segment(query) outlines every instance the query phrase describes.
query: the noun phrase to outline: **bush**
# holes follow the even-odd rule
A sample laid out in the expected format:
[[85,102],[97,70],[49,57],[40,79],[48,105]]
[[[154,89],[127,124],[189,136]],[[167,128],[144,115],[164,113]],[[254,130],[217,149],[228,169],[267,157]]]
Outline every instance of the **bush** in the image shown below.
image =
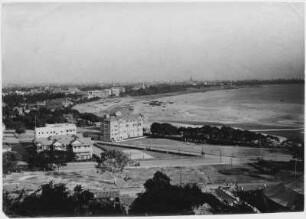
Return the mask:
[[21,134],[26,132],[26,131],[25,127],[19,127],[14,131],[18,134]]
[[95,156],[94,158],[98,164],[97,163],[97,168],[102,170],[103,171],[122,171],[128,163],[129,161],[129,159],[127,155],[120,151],[113,150],[109,150],[102,153],[101,152],[101,157]]
[[42,185],[41,188],[30,195],[26,195],[24,191],[20,193],[18,198],[14,199],[10,198],[8,192],[3,192],[3,210],[8,216],[23,217],[62,216],[90,216],[122,214],[121,209],[115,208],[110,201],[105,200],[103,201],[97,200],[92,192],[85,190],[78,184],[74,189],[72,194],[64,184],[54,184],[52,181],[47,184]]

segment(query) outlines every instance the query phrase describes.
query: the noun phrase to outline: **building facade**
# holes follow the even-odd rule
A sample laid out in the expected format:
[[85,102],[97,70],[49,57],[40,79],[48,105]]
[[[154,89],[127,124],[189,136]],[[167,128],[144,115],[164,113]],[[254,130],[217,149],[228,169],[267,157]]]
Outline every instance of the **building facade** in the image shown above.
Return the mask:
[[74,159],[77,161],[85,160],[89,160],[92,158],[93,150],[91,141],[89,138],[85,138],[81,135],[80,134],[76,135],[58,135],[40,138],[36,138],[34,141],[34,144],[36,147],[37,154],[44,151],[48,151],[52,149],[58,151],[71,151],[74,155]]
[[120,96],[121,90],[121,88],[119,87],[112,87],[111,90],[111,94],[114,96],[118,96],[116,97]]
[[109,89],[106,89],[102,90],[96,90],[88,91],[87,94],[87,98],[95,98],[93,97],[105,98],[109,97],[111,94],[111,90]]
[[118,112],[110,114],[105,115],[102,123],[101,124],[101,135],[102,141],[112,141],[116,142],[131,138],[133,138],[143,136],[143,127],[144,119],[142,115],[140,114],[131,114],[127,113],[123,114],[122,113],[118,111]]
[[58,124],[46,124],[46,126],[44,127],[36,127],[35,130],[35,138],[46,138],[51,136],[62,135],[73,135],[77,134],[77,129],[75,124],[65,123],[60,123]]

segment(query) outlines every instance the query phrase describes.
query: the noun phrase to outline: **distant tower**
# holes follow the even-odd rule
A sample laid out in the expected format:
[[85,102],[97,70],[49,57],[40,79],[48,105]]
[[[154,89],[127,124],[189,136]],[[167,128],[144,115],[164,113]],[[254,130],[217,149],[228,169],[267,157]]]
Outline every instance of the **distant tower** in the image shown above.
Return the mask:
[[190,82],[193,82],[193,79],[191,75],[190,78]]

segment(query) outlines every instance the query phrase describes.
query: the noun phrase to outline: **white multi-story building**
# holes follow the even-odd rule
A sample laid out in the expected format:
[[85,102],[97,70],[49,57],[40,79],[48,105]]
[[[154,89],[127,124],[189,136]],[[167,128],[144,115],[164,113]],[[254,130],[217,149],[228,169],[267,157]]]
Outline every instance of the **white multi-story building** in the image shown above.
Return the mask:
[[102,90],[96,90],[88,91],[87,96],[89,98],[97,97],[101,98],[105,98],[109,97],[112,93],[111,94],[111,89],[106,89]]
[[120,97],[120,93],[122,89],[119,87],[112,87],[111,90],[111,94],[118,97],[119,95]]
[[77,129],[75,124],[65,123],[59,123],[57,124],[46,124],[46,126],[44,127],[36,127],[35,130],[35,138],[46,138],[51,136],[60,135],[72,135],[77,133]]
[[143,127],[144,119],[142,115],[140,114],[131,114],[127,113],[123,114],[122,113],[118,111],[118,112],[111,114],[109,114],[105,115],[103,121],[101,125],[102,139],[104,141],[121,141],[125,139],[138,137],[143,136]]

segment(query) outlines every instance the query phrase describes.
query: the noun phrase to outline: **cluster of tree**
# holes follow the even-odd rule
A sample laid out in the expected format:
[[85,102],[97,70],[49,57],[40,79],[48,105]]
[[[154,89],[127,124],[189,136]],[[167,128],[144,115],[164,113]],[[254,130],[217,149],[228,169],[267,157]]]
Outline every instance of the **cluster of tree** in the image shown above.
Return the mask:
[[19,115],[14,117],[5,117],[3,122],[6,126],[6,128],[11,129],[15,129],[15,130],[21,127],[23,127],[27,129],[34,129],[35,125],[38,127],[44,126],[47,123],[53,124],[54,123],[58,123],[67,122],[60,109],[53,112],[49,110],[44,108],[40,108],[39,110],[32,110],[28,113],[23,115]]
[[177,139],[184,141],[199,143],[217,144],[228,145],[245,145],[259,147],[271,147],[280,146],[279,138],[272,136],[268,135],[264,135],[257,133],[245,130],[236,129],[229,127],[224,126],[220,128],[217,127],[205,126],[199,128],[183,127],[179,127],[179,128],[167,123],[153,123],[151,126],[151,132],[153,136],[164,137],[170,137],[181,136]]
[[235,195],[241,199],[242,200],[257,208],[260,212],[265,213],[285,212],[292,211],[303,211],[304,209],[304,199],[302,196],[293,203],[291,203],[295,206],[291,209],[286,208],[272,201],[268,201],[264,196],[264,189],[258,189],[254,190],[249,190],[245,191],[241,190],[235,192]]
[[[185,91],[192,86],[188,84],[156,84],[158,85],[153,85],[149,87],[145,88],[141,88],[137,90],[136,90],[131,87],[127,87],[126,90],[125,95],[135,96],[148,95],[160,94],[165,93],[178,92]],[[194,87],[193,85],[192,87]],[[198,87],[197,85],[196,87]]]
[[82,98],[76,101],[75,104],[79,104],[84,103],[96,101],[100,99],[99,97],[95,97],[91,98],[90,99],[88,98]]
[[[27,129],[34,129],[35,125],[38,127],[42,127],[46,124],[63,123],[68,122],[64,115],[67,114],[72,114],[73,116],[82,126],[91,124],[102,121],[102,118],[95,115],[91,113],[81,113],[76,110],[69,108],[52,111],[45,108],[41,108],[37,110],[32,110],[28,113],[23,115],[19,115],[12,117],[8,116],[4,116],[4,123],[8,129],[14,129],[16,130],[20,128],[24,130]],[[6,108],[7,106],[3,107]]]
[[31,154],[29,158],[29,168],[33,169],[37,169],[47,171],[58,169],[62,166],[64,166],[69,162],[73,161],[74,159],[74,154],[71,149],[66,151],[53,150],[52,146],[50,150],[46,150],[39,153],[37,154],[34,150]]
[[50,183],[42,185],[40,189],[29,195],[25,194],[25,192],[21,191],[17,198],[11,198],[8,192],[3,192],[3,210],[6,215],[10,217],[34,217],[57,216],[65,217],[70,216],[92,216],[115,215],[122,215],[123,211],[119,206],[114,207],[112,201],[96,199],[93,193],[88,190],[85,190],[78,184],[71,193],[64,184],[55,184],[51,181]]
[[128,156],[124,153],[120,151],[114,150],[107,150],[100,154],[100,157],[96,156],[98,155],[93,155],[93,158],[97,163],[96,167],[97,169],[103,171],[101,172],[108,171],[114,172],[117,171],[122,171],[125,167],[128,164],[129,160]]
[[10,173],[11,172],[16,172],[17,170],[16,162],[17,163],[20,159],[21,161],[21,155],[13,151],[2,152],[2,165],[3,173],[6,174]]
[[283,141],[281,145],[282,147],[286,148],[292,153],[293,157],[294,158],[302,163],[302,166],[304,166],[304,141],[301,139],[288,139],[284,141]]
[[200,188],[193,184],[190,184],[183,186],[172,185],[168,176],[161,172],[157,171],[152,179],[147,180],[144,185],[145,189],[146,189],[144,193],[139,194],[138,196],[132,204],[130,209],[129,214],[134,215],[161,215],[194,214],[194,208],[201,205],[206,204],[209,206],[211,213],[253,213],[252,209],[245,205],[239,204],[234,206],[230,206],[225,204],[217,199],[213,194],[209,193],[203,193]]
[[304,79],[296,79],[292,78],[294,79],[281,79],[263,80],[244,80],[236,81],[232,84],[239,85],[253,85],[270,84],[304,84]]
[[3,98],[3,102],[12,107],[18,106],[22,103],[27,103],[27,104],[31,103],[35,103],[39,101],[44,101],[52,99],[63,98],[67,96],[63,93],[58,93],[44,92],[40,92],[42,93],[27,94],[23,95],[17,94],[9,94],[4,96]]

